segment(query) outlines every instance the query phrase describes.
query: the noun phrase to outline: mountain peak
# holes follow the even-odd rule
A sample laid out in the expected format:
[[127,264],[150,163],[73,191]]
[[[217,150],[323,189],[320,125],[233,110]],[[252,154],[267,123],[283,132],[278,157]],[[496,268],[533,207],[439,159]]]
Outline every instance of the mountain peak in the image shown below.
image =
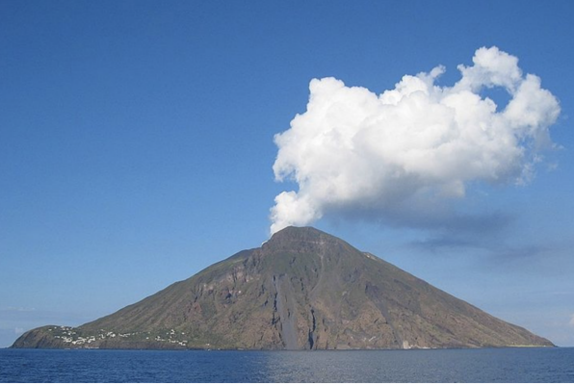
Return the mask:
[[311,240],[326,236],[331,238],[335,238],[328,234],[313,227],[309,226],[302,227],[292,226],[288,226],[272,235],[271,240],[276,239],[296,239]]
[[323,254],[332,254],[335,249],[354,249],[350,245],[338,238],[312,227],[301,227],[289,226],[275,233],[267,242],[262,245],[262,251],[268,253],[271,251],[277,252],[281,251],[293,253],[306,254],[312,254],[316,253]]

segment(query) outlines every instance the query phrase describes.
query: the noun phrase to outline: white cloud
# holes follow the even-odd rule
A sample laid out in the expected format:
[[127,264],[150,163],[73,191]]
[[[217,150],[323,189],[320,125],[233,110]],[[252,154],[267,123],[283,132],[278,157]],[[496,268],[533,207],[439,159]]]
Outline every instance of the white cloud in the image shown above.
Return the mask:
[[[307,225],[329,213],[340,211],[369,213],[381,217],[401,217],[404,223],[412,220],[414,212],[424,214],[450,199],[464,197],[469,181],[483,181],[489,183],[526,183],[532,178],[534,166],[541,159],[538,151],[552,145],[547,131],[561,113],[558,101],[550,92],[541,88],[540,79],[531,73],[524,76],[516,58],[494,47],[477,49],[470,67],[460,65],[461,79],[451,87],[436,86],[435,80],[446,70],[441,66],[415,76],[405,75],[395,87],[378,95],[363,87],[348,87],[341,81],[333,78],[313,79],[310,83],[310,95],[306,112],[293,118],[289,130],[275,136],[278,152],[273,168],[277,181],[292,180],[299,185],[298,191],[284,191],[275,198],[275,206],[271,209],[272,233],[290,225]],[[501,110],[491,98],[480,96],[481,89],[501,86],[511,96],[507,106]]]
[[574,314],[572,314],[569,322],[569,325],[574,327]]

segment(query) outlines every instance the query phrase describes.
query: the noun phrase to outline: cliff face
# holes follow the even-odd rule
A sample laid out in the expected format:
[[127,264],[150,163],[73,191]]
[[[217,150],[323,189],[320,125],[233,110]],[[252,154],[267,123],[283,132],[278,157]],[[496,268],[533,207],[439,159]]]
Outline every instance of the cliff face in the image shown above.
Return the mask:
[[551,342],[524,329],[493,317],[473,306],[448,294],[368,253],[363,253],[341,240],[312,228],[289,227],[279,232],[259,248],[243,251],[155,294],[108,316],[75,328],[48,326],[25,332],[12,347],[39,348],[232,349],[354,349],[522,346],[553,346]]

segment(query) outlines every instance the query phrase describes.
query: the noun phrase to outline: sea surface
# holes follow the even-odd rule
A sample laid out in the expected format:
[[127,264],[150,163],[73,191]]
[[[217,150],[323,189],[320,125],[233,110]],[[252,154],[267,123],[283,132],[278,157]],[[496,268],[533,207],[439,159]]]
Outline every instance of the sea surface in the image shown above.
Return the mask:
[[149,351],[103,350],[40,350],[0,349],[0,382],[224,382],[490,382],[574,382],[574,348],[504,348],[498,349],[347,351]]

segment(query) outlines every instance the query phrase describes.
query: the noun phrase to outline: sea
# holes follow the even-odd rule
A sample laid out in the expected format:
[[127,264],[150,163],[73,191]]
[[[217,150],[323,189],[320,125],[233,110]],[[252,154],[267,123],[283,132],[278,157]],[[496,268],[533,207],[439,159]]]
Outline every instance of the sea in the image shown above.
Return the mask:
[[340,351],[219,351],[89,350],[50,350],[0,349],[0,382],[125,382],[166,383],[189,382],[250,382],[298,382],[380,382],[456,382],[491,383],[574,382],[574,348],[498,348],[491,349]]

